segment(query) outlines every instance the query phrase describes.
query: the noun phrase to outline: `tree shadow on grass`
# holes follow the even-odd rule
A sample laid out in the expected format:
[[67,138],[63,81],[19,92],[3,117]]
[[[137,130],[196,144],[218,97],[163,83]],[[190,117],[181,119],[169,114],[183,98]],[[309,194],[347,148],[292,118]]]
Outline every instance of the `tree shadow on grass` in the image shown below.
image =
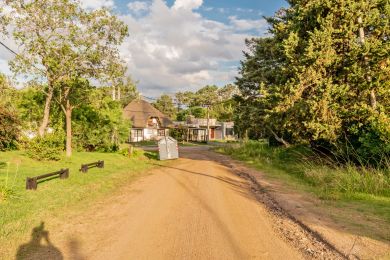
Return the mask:
[[49,238],[49,233],[44,226],[44,221],[39,226],[32,228],[31,239],[28,243],[20,245],[16,255],[16,260],[21,260],[25,259],[34,260],[43,259],[62,260],[63,256],[60,250],[53,245]]
[[156,152],[149,151],[145,151],[144,154],[147,158],[154,160],[158,160],[159,158],[158,153]]
[[0,162],[0,169],[6,168],[4,167],[8,165],[7,164],[6,162]]

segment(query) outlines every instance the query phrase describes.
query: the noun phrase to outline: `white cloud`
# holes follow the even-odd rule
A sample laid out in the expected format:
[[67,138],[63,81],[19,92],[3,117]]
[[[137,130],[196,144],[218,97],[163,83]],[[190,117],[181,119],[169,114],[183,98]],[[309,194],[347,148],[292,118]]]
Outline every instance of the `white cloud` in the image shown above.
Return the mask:
[[130,36],[121,47],[121,53],[128,65],[129,72],[139,83],[140,90],[144,95],[157,96],[164,92],[170,93],[182,90],[195,90],[207,84],[223,84],[233,81],[238,69],[234,66],[242,57],[242,52],[245,48],[245,39],[253,36],[244,32],[238,32],[236,26],[228,25],[202,17],[199,13],[189,9],[197,5],[187,5],[187,8],[177,8],[183,4],[183,0],[177,0],[171,8],[163,0],[154,0],[145,15],[138,17],[130,15],[120,17],[129,27]]
[[[170,8],[164,0],[146,1],[146,6],[140,1],[133,1],[128,7],[143,13],[135,16],[135,12],[120,17],[128,26],[130,35],[120,47],[121,55],[128,65],[128,73],[133,76],[134,80],[139,80],[139,88],[142,93],[149,96],[158,96],[162,94],[188,90],[195,90],[207,84],[216,84],[220,85],[232,82],[237,74],[238,61],[242,58],[242,52],[245,48],[245,38],[254,37],[249,31],[253,29],[264,29],[263,22],[259,20],[245,20],[231,17],[228,24],[207,19],[196,12],[196,8],[202,7],[202,0],[177,0]],[[9,73],[6,62],[14,57],[0,46],[0,71]],[[97,8],[108,5],[114,7],[113,1],[95,1],[89,0],[82,3],[89,8]],[[16,51],[19,51],[11,40],[6,43]]]
[[231,25],[235,27],[237,30],[244,31],[254,30],[259,31],[263,31],[267,26],[267,22],[265,19],[253,20],[239,19],[235,16],[230,16],[229,18]]
[[173,9],[182,9],[189,10],[198,9],[203,4],[203,0],[176,0],[173,6]]
[[113,0],[83,0],[81,1],[80,1],[82,6],[85,8],[90,9],[98,9],[104,7],[109,8],[113,8],[115,5]]
[[138,1],[134,1],[136,2],[129,2],[127,5],[130,11],[131,12],[135,14],[139,14],[143,12],[148,10],[149,8],[149,4],[146,2]]

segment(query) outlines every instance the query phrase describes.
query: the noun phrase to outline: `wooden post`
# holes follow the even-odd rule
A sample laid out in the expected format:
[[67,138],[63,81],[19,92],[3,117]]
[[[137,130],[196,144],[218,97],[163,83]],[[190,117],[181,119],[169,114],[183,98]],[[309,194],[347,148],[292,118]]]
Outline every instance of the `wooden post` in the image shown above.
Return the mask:
[[59,175],[60,179],[65,179],[69,177],[69,169],[61,169],[61,173]]
[[37,179],[35,178],[31,178],[27,177],[26,182],[26,189],[29,190],[36,190],[37,188]]
[[132,157],[133,152],[133,148],[132,144],[129,144],[128,153],[128,157]]

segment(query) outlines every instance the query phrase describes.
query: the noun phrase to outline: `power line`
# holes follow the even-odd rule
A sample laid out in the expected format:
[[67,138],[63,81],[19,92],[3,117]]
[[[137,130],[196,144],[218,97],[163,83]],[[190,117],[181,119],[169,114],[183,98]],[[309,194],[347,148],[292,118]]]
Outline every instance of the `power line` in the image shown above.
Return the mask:
[[20,55],[14,51],[2,42],[0,40],[0,44],[4,47],[9,51],[15,55],[18,56]]

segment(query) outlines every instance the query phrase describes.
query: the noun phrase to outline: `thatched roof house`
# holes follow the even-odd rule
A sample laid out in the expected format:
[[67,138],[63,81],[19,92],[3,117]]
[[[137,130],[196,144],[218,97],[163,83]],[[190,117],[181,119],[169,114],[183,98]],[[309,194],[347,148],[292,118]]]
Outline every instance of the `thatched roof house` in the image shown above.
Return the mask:
[[131,142],[135,142],[143,140],[157,139],[168,134],[168,128],[173,127],[173,123],[170,118],[166,116],[161,112],[146,101],[139,99],[135,99],[124,108],[123,113],[124,117],[132,121],[132,127],[130,139]]

